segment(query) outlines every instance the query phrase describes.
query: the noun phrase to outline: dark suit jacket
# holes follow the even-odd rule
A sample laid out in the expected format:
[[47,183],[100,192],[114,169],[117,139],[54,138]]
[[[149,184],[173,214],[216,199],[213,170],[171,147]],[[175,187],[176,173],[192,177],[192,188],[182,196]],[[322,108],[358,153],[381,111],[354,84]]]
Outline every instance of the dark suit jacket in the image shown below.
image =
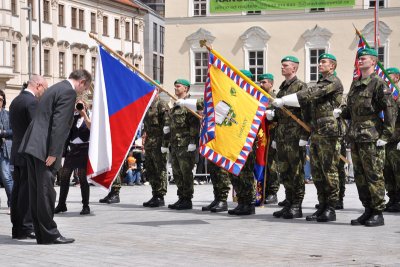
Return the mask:
[[10,163],[17,166],[25,166],[26,164],[24,157],[18,153],[18,149],[20,145],[24,135],[29,125],[33,118],[34,114],[38,101],[36,97],[31,93],[26,91],[22,91],[11,103],[9,110],[9,115],[11,127],[13,134]]
[[57,171],[61,166],[61,158],[65,142],[72,125],[74,108],[76,99],[76,93],[67,79],[48,88],[43,95],[38,103],[35,115],[24,136],[19,149],[19,152],[28,154],[44,162],[49,155],[58,158],[52,167]]

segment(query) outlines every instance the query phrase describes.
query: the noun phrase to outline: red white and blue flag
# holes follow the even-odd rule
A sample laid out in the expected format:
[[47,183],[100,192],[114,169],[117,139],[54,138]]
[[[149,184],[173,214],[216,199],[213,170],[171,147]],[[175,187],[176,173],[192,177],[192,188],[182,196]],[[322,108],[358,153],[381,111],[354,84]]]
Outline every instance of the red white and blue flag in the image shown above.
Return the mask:
[[140,124],[143,119],[146,112],[156,93],[155,87],[150,85],[139,76],[99,46],[99,52],[97,61],[91,122],[91,135],[89,149],[89,157],[87,169],[87,177],[91,182],[109,189],[117,175],[134,140]]

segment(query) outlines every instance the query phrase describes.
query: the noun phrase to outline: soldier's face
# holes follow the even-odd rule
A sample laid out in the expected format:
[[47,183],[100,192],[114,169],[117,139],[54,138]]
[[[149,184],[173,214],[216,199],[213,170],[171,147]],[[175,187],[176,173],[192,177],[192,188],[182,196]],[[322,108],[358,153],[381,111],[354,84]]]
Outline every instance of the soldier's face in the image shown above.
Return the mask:
[[273,86],[273,82],[267,79],[264,79],[260,81],[260,87],[265,90],[266,90],[269,94]]
[[400,74],[389,74],[389,76],[392,80],[393,82],[397,84],[400,80]]
[[281,65],[281,69],[282,75],[286,77],[295,74],[297,70],[297,64],[290,61],[283,61]]
[[320,73],[325,74],[330,73],[328,72],[333,72],[335,67],[333,62],[331,60],[327,59],[321,59],[319,62],[318,69]]
[[186,96],[188,89],[187,87],[181,84],[178,83],[174,85],[175,87],[175,95],[179,98],[184,98]]
[[376,62],[376,58],[368,55],[364,55],[366,56],[361,56],[358,61],[360,70],[367,70],[374,66],[375,66]]

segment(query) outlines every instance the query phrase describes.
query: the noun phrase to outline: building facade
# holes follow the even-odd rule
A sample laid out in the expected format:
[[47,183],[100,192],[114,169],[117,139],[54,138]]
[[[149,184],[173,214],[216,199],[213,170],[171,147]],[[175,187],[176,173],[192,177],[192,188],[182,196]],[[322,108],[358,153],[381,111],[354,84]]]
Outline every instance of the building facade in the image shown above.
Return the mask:
[[[345,91],[348,91],[352,80],[353,68],[358,42],[353,25],[361,31],[370,45],[374,46],[374,12],[373,7],[376,1],[355,0],[355,5],[350,7],[322,8],[317,8],[298,10],[282,10],[276,11],[260,10],[232,13],[210,13],[210,0],[169,0],[166,5],[166,13],[165,84],[171,86],[177,78],[189,79],[192,84],[192,94],[198,97],[203,94],[207,70],[207,50],[199,45],[199,41],[205,39],[217,51],[239,69],[247,69],[256,75],[268,72],[275,74],[275,89],[285,79],[281,76],[280,61],[285,55],[292,55],[298,57],[300,61],[298,77],[308,83],[316,82],[318,78],[318,56],[325,52],[333,53],[338,59],[337,73],[344,85]],[[380,5],[379,14],[379,32],[380,38],[379,57],[384,66],[400,66],[400,5],[400,1],[392,0],[378,0]]]
[[60,0],[11,0],[9,1],[0,1],[0,50],[0,89],[5,89],[8,98],[11,99],[19,93],[22,83],[29,79],[29,27],[28,12],[25,8],[30,4],[32,8],[32,74],[42,74],[48,81],[49,85],[53,84],[67,77],[72,70],[85,68],[94,75],[95,71],[97,51],[97,43],[88,35],[92,33],[109,47],[141,69],[144,69],[143,59],[144,55],[143,41],[144,17],[147,13],[147,10],[128,0],[78,0],[74,1]]
[[142,0],[140,1],[144,3],[148,6],[161,16],[164,17],[165,15],[165,0]]

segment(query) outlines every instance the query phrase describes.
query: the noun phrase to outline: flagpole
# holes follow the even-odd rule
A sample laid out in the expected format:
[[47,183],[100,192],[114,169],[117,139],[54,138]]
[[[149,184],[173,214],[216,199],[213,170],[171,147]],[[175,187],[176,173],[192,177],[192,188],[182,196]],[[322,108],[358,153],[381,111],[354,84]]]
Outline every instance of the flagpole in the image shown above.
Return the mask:
[[[144,73],[117,53],[114,51],[100,40],[92,33],[89,33],[89,37],[90,37],[95,40],[98,44],[102,45],[106,50],[119,59],[126,65],[133,70],[137,72],[148,81],[150,82],[159,89],[163,92],[165,93],[175,101],[179,100],[178,99],[161,86],[148,76]],[[198,113],[186,107],[189,111],[199,119],[203,118],[202,117],[202,116],[198,114]]]

